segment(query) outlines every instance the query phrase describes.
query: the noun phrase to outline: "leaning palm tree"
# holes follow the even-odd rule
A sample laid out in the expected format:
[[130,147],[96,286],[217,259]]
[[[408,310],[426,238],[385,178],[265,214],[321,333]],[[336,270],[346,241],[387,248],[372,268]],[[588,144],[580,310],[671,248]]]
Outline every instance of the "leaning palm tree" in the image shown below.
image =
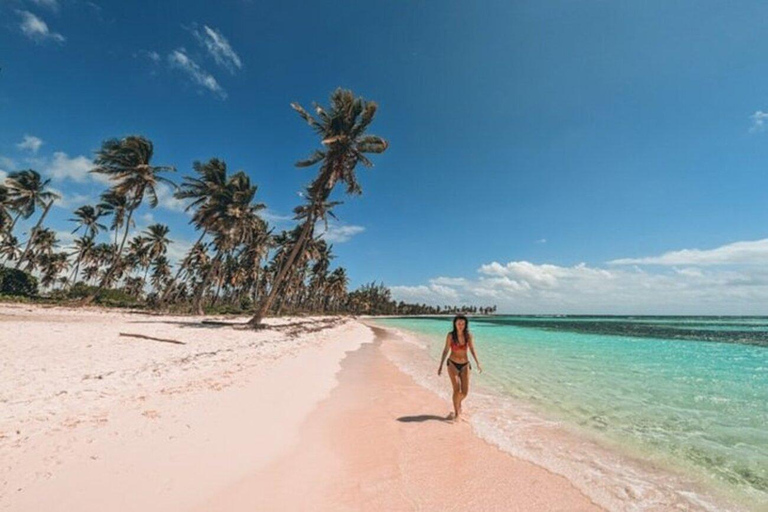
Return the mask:
[[49,228],[40,228],[35,235],[33,244],[30,248],[29,256],[26,268],[28,272],[35,270],[37,266],[40,266],[43,259],[52,257],[55,247],[58,243],[55,232]]
[[84,227],[85,236],[93,238],[102,230],[106,230],[106,226],[98,222],[100,217],[104,215],[105,211],[100,208],[89,205],[84,205],[74,211],[75,218],[69,219],[69,220],[77,223],[77,227],[71,233],[75,233]]
[[250,178],[241,170],[229,177],[223,191],[211,204],[204,216],[206,229],[214,235],[213,243],[216,253],[205,273],[199,286],[196,291],[193,303],[193,309],[198,315],[203,313],[202,303],[209,284],[212,278],[221,271],[221,263],[226,255],[240,245],[249,243],[266,231],[266,223],[259,217],[258,212],[266,206],[262,203],[253,203],[258,186],[251,184]]
[[13,261],[20,257],[21,251],[18,239],[10,233],[6,233],[3,237],[0,237],[0,256],[2,256],[5,261]]
[[168,245],[173,242],[168,237],[169,229],[167,225],[157,223],[149,226],[147,228],[144,232],[144,237],[143,239],[145,248],[150,259],[154,260],[163,255],[167,252]]
[[162,182],[174,187],[174,183],[159,173],[176,170],[171,166],[156,166],[151,164],[154,151],[152,142],[141,136],[129,136],[122,139],[111,139],[103,142],[102,147],[97,153],[95,160],[95,167],[90,172],[106,175],[113,183],[109,193],[126,198],[127,204],[126,208],[127,214],[124,233],[113,260],[95,292],[84,301],[91,303],[111,279],[120,264],[123,250],[130,228],[133,214],[142,203],[146,196],[149,200],[149,205],[153,208],[158,205],[157,186]]
[[12,230],[20,216],[26,219],[33,215],[38,205],[43,211],[36,224],[32,229],[25,248],[21,255],[16,262],[15,267],[17,270],[26,259],[44,220],[54,203],[60,196],[49,189],[50,179],[43,180],[40,174],[31,169],[11,173],[6,180],[9,191],[9,204],[17,213],[10,227]]
[[[387,141],[380,137],[366,133],[377,111],[377,104],[355,96],[353,92],[339,88],[331,94],[331,107],[329,111],[314,103],[317,118],[313,116],[297,103],[290,104],[318,135],[325,149],[314,151],[308,159],[295,163],[299,167],[309,167],[319,163],[320,167],[318,174],[309,187],[309,196],[318,202],[325,203],[338,182],[346,183],[346,191],[350,194],[360,194],[362,190],[356,178],[355,170],[357,163],[362,163],[366,168],[374,166],[365,154],[384,152],[388,146]],[[269,310],[283,279],[288,272],[288,268],[281,270],[276,277],[269,295],[262,302],[257,312],[248,323],[255,328],[261,327],[262,320]],[[302,231],[302,236],[291,257],[285,262],[285,266],[290,267],[307,239],[316,219],[308,218]]]
[[66,281],[65,277],[63,281],[59,276],[59,274],[65,273],[69,265],[68,259],[66,253],[60,252],[43,253],[38,261],[42,271],[41,284],[45,287],[51,287],[54,283],[58,282],[63,285]]
[[[203,163],[199,161],[193,162],[193,169],[197,177],[184,176],[183,181],[173,196],[178,199],[191,199],[185,210],[195,209],[190,223],[195,225],[195,229],[202,229],[201,235],[192,248],[201,246],[203,240],[208,233],[208,228],[216,222],[212,219],[220,210],[218,202],[224,197],[227,184],[227,169],[225,161],[212,157],[208,162]],[[159,300],[160,305],[165,303],[173,291],[179,289],[176,285],[182,273],[188,270],[188,266],[181,264],[178,268],[176,273],[172,280],[171,285],[167,286]]]
[[93,237],[84,236],[74,239],[74,252],[70,255],[75,255],[76,257],[72,276],[70,281],[72,285],[76,284],[81,264],[87,265],[91,263],[93,257],[95,245]]
[[50,179],[43,180],[40,174],[36,170],[28,169],[10,173],[6,179],[5,185],[8,189],[8,196],[7,201],[8,207],[16,212],[8,232],[12,232],[20,216],[28,220],[35,212],[37,207],[44,208],[55,200],[60,199],[59,195],[48,189]]
[[4,185],[0,184],[0,236],[4,236],[10,225],[12,218],[9,212],[10,208],[9,189]]

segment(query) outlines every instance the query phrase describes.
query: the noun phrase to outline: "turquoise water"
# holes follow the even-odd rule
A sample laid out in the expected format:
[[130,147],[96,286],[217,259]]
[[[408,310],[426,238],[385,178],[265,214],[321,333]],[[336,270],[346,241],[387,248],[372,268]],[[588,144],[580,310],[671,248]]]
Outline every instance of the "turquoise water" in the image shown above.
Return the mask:
[[[532,405],[537,411],[588,432],[591,436],[700,478],[722,488],[757,510],[768,510],[768,318],[702,317],[533,317],[499,316],[469,319],[485,374],[475,374],[475,383]],[[430,339],[430,357],[438,361],[451,320],[443,318],[386,318],[376,322],[424,334]]]

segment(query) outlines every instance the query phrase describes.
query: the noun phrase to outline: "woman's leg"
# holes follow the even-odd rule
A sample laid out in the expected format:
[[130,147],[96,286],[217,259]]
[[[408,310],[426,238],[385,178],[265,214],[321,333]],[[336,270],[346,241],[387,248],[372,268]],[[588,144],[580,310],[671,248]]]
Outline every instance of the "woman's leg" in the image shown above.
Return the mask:
[[451,362],[446,363],[447,368],[447,372],[450,379],[453,390],[452,399],[454,407],[454,418],[458,419],[460,412],[460,399],[461,393],[460,380],[456,369]]
[[470,382],[470,372],[468,364],[462,370],[459,374],[460,385],[459,402],[459,415],[461,412],[461,402],[465,399],[468,394]]

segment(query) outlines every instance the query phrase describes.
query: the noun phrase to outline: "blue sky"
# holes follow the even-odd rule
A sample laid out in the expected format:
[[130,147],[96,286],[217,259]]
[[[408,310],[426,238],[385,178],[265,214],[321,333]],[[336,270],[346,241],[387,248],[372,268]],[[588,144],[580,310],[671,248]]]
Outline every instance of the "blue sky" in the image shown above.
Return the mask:
[[[348,268],[352,287],[376,279],[392,287],[397,298],[435,303],[498,304],[500,311],[528,313],[766,313],[768,303],[768,126],[767,5],[763,2],[422,2],[266,2],[250,1],[120,2],[69,0],[0,0],[0,172],[32,167],[49,176],[66,201],[52,213],[51,226],[66,233],[71,209],[95,199],[105,186],[86,174],[89,160],[103,139],[140,132],[155,141],[157,163],[177,165],[177,179],[190,171],[192,161],[220,157],[234,170],[245,169],[259,186],[259,200],[269,205],[268,217],[282,227],[312,171],[292,166],[318,144],[288,103],[326,103],[332,89],[340,85],[380,104],[372,130],[392,144],[384,155],[374,155],[375,168],[358,170],[364,195],[345,198],[330,234],[338,264]],[[143,211],[139,229],[154,220],[170,224],[178,252],[195,237],[179,204],[167,197],[159,209]]]

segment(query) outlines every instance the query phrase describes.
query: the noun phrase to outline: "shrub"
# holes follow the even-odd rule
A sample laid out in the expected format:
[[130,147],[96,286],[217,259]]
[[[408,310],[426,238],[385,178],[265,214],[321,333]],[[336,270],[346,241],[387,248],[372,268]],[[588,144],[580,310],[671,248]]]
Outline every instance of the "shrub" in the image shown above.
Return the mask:
[[[100,305],[118,307],[137,307],[145,305],[141,301],[130,295],[125,289],[113,289],[107,288],[100,291],[96,297],[95,303]],[[89,285],[83,282],[78,282],[69,289],[68,296],[72,299],[79,299],[87,297],[96,292],[97,288],[96,286]]]
[[0,294],[6,295],[31,297],[37,295],[38,291],[38,283],[37,278],[30,274],[20,270],[4,267],[0,267]]

